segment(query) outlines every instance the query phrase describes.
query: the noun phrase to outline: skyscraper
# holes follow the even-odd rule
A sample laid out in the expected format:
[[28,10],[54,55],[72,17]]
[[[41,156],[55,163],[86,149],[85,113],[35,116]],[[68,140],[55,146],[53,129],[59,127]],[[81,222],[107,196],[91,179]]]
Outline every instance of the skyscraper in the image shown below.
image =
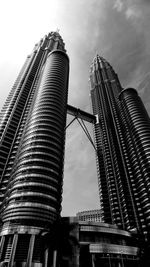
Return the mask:
[[123,89],[120,83],[117,75],[109,63],[103,58],[97,55],[92,63],[90,76],[91,86],[91,96],[93,111],[97,118],[97,122],[94,127],[95,131],[95,141],[97,149],[97,161],[100,201],[103,214],[103,220],[106,222],[116,224],[122,228],[128,230],[136,231],[147,236],[150,224],[150,119],[142,102],[135,89],[131,88]]
[[51,32],[36,44],[31,54],[27,58],[11,91],[2,109],[0,116],[0,177],[1,181],[0,194],[1,218],[1,243],[0,262],[7,266],[48,266],[48,253],[46,249],[43,237],[45,233],[51,231],[52,225],[60,215],[63,173],[63,166],[67,101],[67,90],[68,84],[69,62],[68,57],[65,52],[64,44],[58,32]]

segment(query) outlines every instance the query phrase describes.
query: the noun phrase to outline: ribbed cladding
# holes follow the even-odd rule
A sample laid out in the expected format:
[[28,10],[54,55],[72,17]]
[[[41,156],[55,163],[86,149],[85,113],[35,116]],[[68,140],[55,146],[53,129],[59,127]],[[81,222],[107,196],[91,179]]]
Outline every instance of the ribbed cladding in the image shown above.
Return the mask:
[[[128,163],[128,158],[126,155],[126,149],[124,141],[124,133],[122,132],[121,121],[119,116],[118,107],[118,95],[122,89],[117,76],[111,66],[103,59],[98,61],[101,75],[100,79],[103,85],[104,98],[103,100],[104,104],[107,100],[105,115],[108,113],[106,131],[109,133],[106,139],[110,140],[110,146],[106,153],[106,167],[108,171],[107,177],[111,177],[110,181],[109,192],[110,198],[112,201],[112,212],[115,222],[118,226],[119,224],[120,217],[123,225],[123,227],[131,227],[133,228],[138,225],[137,212],[136,214],[135,204],[136,204],[132,195],[131,183],[129,177],[131,178],[131,172],[127,169]],[[112,158],[112,166],[107,162],[110,157]],[[116,184],[116,188],[114,191],[113,184]],[[116,197],[113,192],[113,191],[117,192]],[[120,212],[120,216],[117,209],[117,207]],[[106,145],[102,145],[106,148]],[[112,192],[110,191],[112,187]]]
[[[33,61],[35,57],[35,63],[31,69],[28,62],[25,73],[25,65],[20,73],[21,82],[17,79],[19,83],[18,86],[16,83],[15,87],[18,93],[17,95],[16,90],[14,96],[11,102],[12,110],[15,102],[16,109],[20,112],[13,116],[13,112],[9,108],[9,116],[11,116],[10,121],[7,122],[7,127],[10,131],[5,132],[4,139],[1,145],[0,152],[0,172],[1,180],[0,201],[0,205],[5,197],[6,189],[14,161],[15,155],[18,148],[19,141],[21,137],[26,120],[28,112],[32,102],[37,90],[36,89],[39,82],[40,75],[42,71],[48,52],[48,48],[50,41],[46,35],[39,43],[35,45],[34,51],[31,56]],[[17,100],[18,95],[22,91],[22,99]],[[28,95],[27,94],[29,88],[31,89]],[[1,131],[1,123],[3,120],[0,123],[0,133]],[[18,110],[17,105],[20,109]],[[21,115],[18,117],[19,113]],[[15,128],[15,124],[16,126],[18,128]],[[3,160],[5,156],[5,161]]]
[[[29,108],[31,101],[32,95],[34,94],[35,88],[37,85],[38,79],[37,75],[39,75],[41,69],[41,65],[43,65],[43,57],[46,52],[45,50],[43,54],[43,49],[39,47],[39,49],[34,56],[32,55],[33,59],[26,72],[22,77],[21,81],[17,87],[14,96],[13,96],[11,105],[14,105],[10,111],[9,109],[9,117],[4,129],[1,137],[0,152],[0,180],[1,184],[0,195],[0,206],[5,198],[5,194],[7,189],[7,185],[9,181],[10,173],[5,180],[6,169],[9,169],[9,174],[11,171],[14,160],[10,159],[14,151],[14,145],[16,151],[19,147],[15,143],[17,136],[21,134],[20,130],[24,127],[25,113],[27,113],[27,105]],[[43,47],[45,47],[45,43]],[[11,167],[10,163],[11,161]]]
[[28,120],[16,162],[16,167],[12,175],[12,179],[10,183],[6,206],[2,215],[3,222],[12,221],[24,221],[24,223],[30,223],[30,225],[40,225],[52,223],[60,212],[61,204],[62,179],[63,173],[64,144],[65,134],[64,130],[66,123],[67,95],[69,64],[67,55],[61,51],[57,50],[50,53],[45,64],[45,66],[32,111]]
[[96,73],[97,65],[97,61],[96,60],[91,69],[90,82],[91,80],[91,97],[93,109],[93,113],[96,115],[97,113],[99,118],[100,123],[94,125],[95,135],[95,141],[97,149],[97,169],[98,173],[99,193],[101,201],[101,204],[104,216],[104,221],[110,223],[112,222],[111,212],[110,205],[108,189],[108,183],[106,175],[106,162],[104,156],[104,141],[103,136],[106,135],[106,130],[104,126],[105,122],[104,118],[104,114],[103,109],[104,111],[102,100],[101,90],[99,90],[99,85],[96,85],[101,81],[99,76],[95,74],[99,74],[100,70],[100,68]]
[[[149,187],[150,181],[149,176],[150,178],[150,120],[146,110],[142,102],[135,89],[131,88],[127,88],[121,92],[119,97],[125,111],[128,124],[131,134],[136,154],[136,158],[131,159],[139,164],[141,174],[141,178],[139,180],[139,176],[135,175],[135,187],[136,186],[139,198],[142,208],[142,210],[145,214],[145,219],[147,220],[147,224],[150,225],[150,191]],[[134,171],[136,174],[136,169]]]
[[[91,97],[96,101],[93,104],[94,109],[96,109],[96,102],[98,106],[97,111],[99,118],[99,126],[97,127],[96,136],[96,142],[99,153],[101,147],[101,153],[98,154],[98,157],[101,174],[100,175],[100,181],[102,190],[99,192],[102,196],[102,200],[105,217],[105,221],[112,223],[115,223],[120,226],[121,224],[124,228],[123,210],[127,207],[122,207],[123,200],[121,203],[124,196],[120,191],[123,192],[122,184],[120,182],[120,173],[117,156],[116,145],[116,139],[114,139],[114,134],[112,124],[110,125],[113,119],[118,120],[116,114],[115,97],[121,91],[121,87],[118,78],[115,73],[111,66],[104,59],[97,56],[94,61],[92,68],[92,73],[95,69],[95,77],[93,77],[91,85],[93,90],[91,90]],[[95,90],[95,96],[92,92]],[[98,129],[99,127],[99,138],[98,135]],[[108,207],[110,206],[109,211],[108,213]],[[95,89],[93,88],[95,83]]]
[[27,74],[27,72],[35,56],[35,53],[34,53],[30,56],[28,56],[17,78],[10,92],[0,113],[0,138],[1,136],[3,131],[12,112],[14,105],[14,103],[16,103],[17,98],[19,94],[21,87],[25,78]]

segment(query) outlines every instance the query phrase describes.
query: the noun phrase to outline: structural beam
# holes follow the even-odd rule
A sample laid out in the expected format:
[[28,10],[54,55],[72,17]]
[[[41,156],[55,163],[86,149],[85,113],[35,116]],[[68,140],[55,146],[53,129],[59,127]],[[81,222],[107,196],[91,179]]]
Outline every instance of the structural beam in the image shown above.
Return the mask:
[[96,116],[91,114],[79,109],[74,107],[70,105],[67,105],[67,112],[68,114],[73,116],[77,118],[79,118],[83,120],[91,123],[95,123],[96,121]]

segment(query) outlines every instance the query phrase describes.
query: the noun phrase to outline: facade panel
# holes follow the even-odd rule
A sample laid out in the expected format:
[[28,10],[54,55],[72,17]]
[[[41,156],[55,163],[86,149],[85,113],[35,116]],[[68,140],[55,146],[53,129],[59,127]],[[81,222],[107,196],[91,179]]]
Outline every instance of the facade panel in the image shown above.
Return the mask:
[[0,148],[0,161],[1,187],[0,191],[1,211],[1,247],[0,262],[6,266],[48,266],[48,253],[44,237],[45,234],[53,230],[53,224],[60,217],[62,193],[64,154],[65,134],[67,107],[69,63],[68,57],[65,52],[64,44],[58,32],[51,32],[36,44],[32,53],[28,57],[2,110],[1,115],[0,127],[1,131]]
[[116,74],[108,62],[100,56],[96,56],[91,67],[91,72],[90,76],[91,84],[91,97],[93,109],[93,113],[98,117],[98,123],[94,125],[95,133],[95,141],[97,149],[97,159],[99,187],[99,191],[102,209],[103,219],[106,222],[116,224],[124,229],[137,232],[144,235],[147,240],[149,229],[150,196],[149,191],[150,174],[149,161],[150,139],[149,141],[150,121],[144,106],[135,89],[131,88],[123,90]]

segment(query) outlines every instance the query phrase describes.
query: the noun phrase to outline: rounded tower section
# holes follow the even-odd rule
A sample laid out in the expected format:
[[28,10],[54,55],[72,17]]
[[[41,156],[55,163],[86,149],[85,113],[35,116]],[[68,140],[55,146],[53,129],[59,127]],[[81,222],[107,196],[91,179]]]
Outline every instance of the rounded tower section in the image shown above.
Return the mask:
[[[143,231],[145,235],[147,230],[150,226],[150,189],[149,185],[150,169],[150,120],[147,112],[136,90],[132,88],[127,88],[122,91],[119,96],[121,102],[121,106],[124,112],[130,135],[126,137],[128,137],[128,153],[130,157],[130,161],[132,162],[132,169],[134,174],[134,178],[133,183],[134,187],[135,199],[139,210],[139,214],[141,218]],[[130,146],[132,141],[132,147]]]
[[59,50],[55,50],[48,55],[43,71],[39,87],[35,96],[20,144],[8,190],[6,202],[2,216],[2,220],[4,224],[16,222],[26,225],[43,227],[48,226],[54,222],[60,213],[61,207],[62,181],[63,177],[64,146],[65,136],[65,131],[67,108],[68,83],[69,63],[68,56],[63,52]]

